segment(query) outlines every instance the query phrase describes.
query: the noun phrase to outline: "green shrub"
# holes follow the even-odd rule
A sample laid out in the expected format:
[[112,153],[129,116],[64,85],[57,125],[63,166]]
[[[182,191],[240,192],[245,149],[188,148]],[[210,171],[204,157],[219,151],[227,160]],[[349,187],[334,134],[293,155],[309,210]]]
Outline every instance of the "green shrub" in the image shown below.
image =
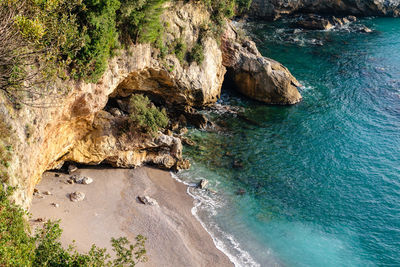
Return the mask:
[[187,50],[186,44],[183,40],[182,38],[179,38],[174,41],[173,48],[174,49],[173,51],[176,56],[181,63],[183,63],[186,56]]
[[[0,70],[2,74],[0,78],[0,88],[11,102],[17,103],[26,102],[26,97],[30,100],[40,100],[44,95],[49,96],[48,86],[53,78],[62,76],[62,70],[66,68],[75,52],[80,49],[83,43],[76,22],[76,17],[72,11],[78,5],[80,0],[60,0],[56,1],[46,0],[1,0],[0,5],[0,26],[1,30],[0,47]],[[59,96],[59,92],[54,93]]]
[[118,47],[118,36],[116,28],[116,12],[120,6],[120,2],[117,0],[85,0],[77,13],[78,22],[80,31],[85,32],[84,39],[84,45],[73,59],[74,63],[73,66],[76,71],[75,77],[82,78],[88,81],[95,82],[100,78],[106,69],[108,64],[108,61],[114,49]]
[[131,96],[129,105],[130,113],[130,119],[146,132],[155,133],[162,128],[165,128],[168,124],[168,118],[165,109],[160,110],[152,104],[148,97],[140,94],[135,94]]
[[188,56],[189,60],[189,62],[196,62],[199,66],[204,60],[204,48],[201,43],[196,43],[192,49]]
[[163,6],[168,0],[121,0],[121,6],[118,17],[118,27],[122,34],[122,42],[126,38],[135,43],[150,43],[154,44],[161,38],[163,31],[163,26],[161,22],[160,17],[163,11]]
[[0,118],[0,183],[7,182],[8,182],[9,176],[8,172],[9,172],[10,161],[11,161],[13,150],[11,145],[10,144],[10,139],[12,138],[11,127],[4,122],[4,117],[3,119],[1,115]]
[[58,222],[53,222],[49,221],[33,236],[28,233],[29,227],[24,217],[28,214],[19,206],[11,202],[9,198],[13,191],[9,186],[6,190],[2,187],[0,190],[0,266],[33,266],[37,267],[48,266],[58,266],[62,267],[73,266],[134,266],[139,262],[147,261],[146,255],[145,244],[146,238],[140,235],[137,236],[135,244],[132,244],[125,238],[112,239],[112,245],[117,257],[112,260],[106,249],[97,248],[94,244],[88,253],[78,253],[71,244],[67,250],[63,248],[59,240],[62,233]]
[[0,187],[0,266],[31,266],[32,261],[30,260],[34,258],[35,244],[34,239],[27,234],[28,228],[29,227],[27,223],[24,219],[26,212],[20,207],[10,202],[8,198],[12,191],[12,189],[3,190],[5,189]]
[[236,0],[237,10],[237,11],[239,14],[243,14],[245,12],[249,10],[252,2],[252,0]]

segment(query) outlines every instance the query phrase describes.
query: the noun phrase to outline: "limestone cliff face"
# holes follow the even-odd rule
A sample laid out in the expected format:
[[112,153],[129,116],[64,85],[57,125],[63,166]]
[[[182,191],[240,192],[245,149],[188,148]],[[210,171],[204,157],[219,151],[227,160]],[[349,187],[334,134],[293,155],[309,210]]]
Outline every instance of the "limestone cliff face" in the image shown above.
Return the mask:
[[[183,66],[176,57],[171,55],[161,62],[150,45],[135,45],[124,51],[110,61],[108,68],[98,83],[70,82],[60,82],[54,87],[70,89],[68,94],[55,99],[43,99],[44,102],[53,102],[48,108],[36,108],[24,106],[20,109],[13,109],[4,96],[1,96],[0,113],[4,122],[12,128],[11,143],[13,152],[9,167],[10,185],[19,186],[14,199],[25,207],[29,206],[34,187],[40,181],[41,175],[46,170],[59,167],[64,161],[69,160],[87,164],[96,164],[104,162],[120,167],[133,167],[149,162],[169,169],[175,165],[182,165],[181,144],[179,139],[161,134],[157,137],[145,136],[125,136],[121,134],[118,124],[124,118],[117,118],[103,110],[110,97],[127,96],[134,92],[148,91],[163,98],[168,103],[186,106],[200,106],[214,103],[219,96],[226,68],[222,64],[222,53],[215,39],[209,38],[205,40],[205,59],[200,66],[195,63]],[[179,7],[170,7],[166,12],[171,23],[172,33],[178,36],[185,35],[195,41],[198,27],[209,14],[204,10],[187,4]],[[175,29],[185,28],[187,32]],[[170,71],[172,64],[174,69]]]
[[[28,105],[18,109],[13,108],[3,95],[0,95],[0,113],[3,123],[11,128],[8,140],[12,148],[12,153],[8,171],[10,177],[9,184],[18,187],[14,199],[25,208],[29,207],[34,188],[41,178],[43,172],[50,169],[58,168],[66,161],[90,164],[108,163],[117,167],[135,167],[147,162],[166,168],[180,168],[189,165],[182,158],[182,145],[179,138],[161,133],[155,136],[132,131],[125,129],[127,115],[113,113],[106,106],[111,98],[123,98],[135,93],[146,93],[158,99],[168,107],[179,108],[186,114],[188,121],[198,118],[192,113],[193,107],[201,107],[215,103],[220,95],[226,69],[235,70],[235,81],[245,80],[241,87],[249,86],[252,93],[244,94],[256,99],[267,99],[269,94],[273,94],[269,102],[296,103],[301,97],[295,89],[297,82],[283,66],[276,62],[262,57],[252,43],[247,48],[234,39],[238,38],[230,33],[229,38],[223,40],[222,50],[218,40],[211,36],[203,37],[204,59],[201,64],[183,62],[173,55],[169,55],[162,59],[158,55],[159,51],[148,45],[133,45],[128,49],[122,51],[109,62],[108,68],[97,84],[71,81],[59,81],[51,85],[57,89],[69,89],[67,94],[55,98],[43,97],[43,103],[52,104],[45,108],[35,108]],[[209,20],[209,13],[200,6],[188,3],[174,4],[166,9],[164,19],[167,23],[166,38],[183,40],[189,50],[199,41],[200,27]],[[268,84],[267,90],[259,85],[264,83]]]
[[284,15],[290,14],[298,12],[311,13],[347,15],[366,16],[400,16],[400,0],[295,0],[291,1],[283,0],[253,0],[250,10],[250,15],[257,18],[270,19],[276,19]]
[[[222,53],[216,40],[210,36],[203,38],[204,60],[201,65],[194,63],[181,62],[173,55],[169,55],[163,60],[154,60],[146,67],[130,73],[117,88],[112,97],[118,96],[123,97],[131,94],[134,92],[144,92],[162,96],[167,102],[167,104],[183,106],[187,105],[191,106],[200,107],[214,103],[220,97],[220,91],[226,71],[222,64]],[[169,8],[170,12],[165,13],[162,18],[165,25],[168,25],[165,30],[165,37],[167,41],[178,40],[182,40],[189,50],[197,43],[199,36],[201,27],[209,22],[209,13],[205,11],[200,5],[174,3]]]

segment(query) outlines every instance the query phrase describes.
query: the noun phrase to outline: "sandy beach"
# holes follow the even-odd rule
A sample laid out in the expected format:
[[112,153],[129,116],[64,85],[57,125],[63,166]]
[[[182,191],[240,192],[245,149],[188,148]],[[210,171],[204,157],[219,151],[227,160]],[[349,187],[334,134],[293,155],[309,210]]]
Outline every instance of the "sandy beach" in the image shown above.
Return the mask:
[[[216,248],[211,237],[202,227],[192,214],[193,200],[186,192],[187,187],[173,179],[168,172],[147,167],[143,167],[132,170],[124,169],[91,168],[79,169],[75,174],[90,177],[94,182],[88,185],[78,184],[69,184],[65,181],[71,176],[63,173],[58,178],[54,172],[46,172],[37,188],[41,192],[49,191],[52,195],[46,195],[42,198],[34,196],[31,208],[32,220],[39,218],[55,220],[61,218],[61,226],[64,230],[61,241],[65,247],[75,239],[77,249],[82,252],[88,251],[93,244],[111,251],[110,238],[124,236],[133,241],[136,235],[141,234],[147,238],[146,246],[148,262],[139,264],[145,266],[233,266],[228,257]],[[75,191],[80,191],[86,194],[85,200],[78,202],[70,201],[69,194]],[[136,197],[145,195],[149,196],[157,201],[158,205],[152,206],[141,203]],[[51,204],[56,202],[58,208]]]

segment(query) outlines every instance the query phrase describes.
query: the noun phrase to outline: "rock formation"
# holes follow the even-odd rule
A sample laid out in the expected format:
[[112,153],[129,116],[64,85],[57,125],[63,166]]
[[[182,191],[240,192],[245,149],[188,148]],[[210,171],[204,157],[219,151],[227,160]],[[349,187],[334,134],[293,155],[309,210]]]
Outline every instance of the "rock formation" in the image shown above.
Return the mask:
[[343,15],[368,16],[400,16],[400,0],[295,0],[291,1],[283,0],[253,0],[250,10],[250,14],[252,17],[270,20],[277,19],[285,15],[297,13],[309,13]]
[[301,85],[284,66],[278,62],[262,56],[259,52],[254,42],[247,39],[241,40],[238,35],[232,27],[229,26],[223,37],[222,46],[223,52],[223,63],[228,69],[227,79],[229,79],[234,87],[241,93],[253,99],[270,104],[294,104],[299,102],[302,98],[297,88]]
[[341,17],[329,16],[321,16],[313,14],[308,14],[306,15],[302,15],[298,16],[297,20],[294,26],[304,29],[311,30],[329,30],[335,27],[341,27],[351,22],[355,22],[357,20],[356,17],[352,16]]
[[[296,88],[297,81],[281,64],[261,56],[252,42],[237,42],[235,32],[229,28],[222,49],[213,35],[203,37],[204,59],[201,64],[182,62],[174,55],[168,55],[162,60],[157,56],[157,50],[146,44],[132,46],[119,52],[109,63],[107,70],[96,84],[83,82],[60,80],[51,85],[56,89],[68,93],[60,94],[55,98],[45,97],[41,100],[48,107],[40,108],[26,106],[16,109],[11,106],[4,95],[0,95],[0,112],[2,123],[11,129],[8,138],[12,153],[8,166],[9,184],[18,188],[14,196],[15,200],[24,207],[29,207],[34,189],[44,171],[61,167],[65,161],[70,161],[85,164],[107,163],[119,167],[135,167],[147,162],[166,168],[189,168],[189,163],[182,159],[182,147],[180,139],[162,133],[156,136],[144,135],[138,132],[125,132],[123,124],[127,119],[119,109],[105,108],[110,98],[120,99],[135,93],[145,93],[159,99],[167,107],[179,108],[187,121],[204,127],[208,123],[204,116],[193,113],[193,107],[201,107],[215,103],[220,95],[222,85],[227,67],[232,72],[234,79],[245,95],[269,103],[292,104],[298,102],[301,98]],[[200,6],[187,3],[175,3],[166,9],[164,18],[169,24],[165,38],[183,38],[189,50],[198,41],[201,26],[209,20],[210,14]]]

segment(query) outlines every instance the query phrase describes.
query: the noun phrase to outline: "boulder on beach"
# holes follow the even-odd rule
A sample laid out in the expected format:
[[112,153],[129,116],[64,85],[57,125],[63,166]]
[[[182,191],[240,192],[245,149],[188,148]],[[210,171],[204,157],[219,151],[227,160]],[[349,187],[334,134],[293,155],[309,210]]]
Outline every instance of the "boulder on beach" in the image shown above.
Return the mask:
[[138,200],[143,204],[153,206],[158,206],[158,204],[156,200],[148,196],[138,196]]
[[84,185],[91,184],[93,181],[93,179],[89,177],[77,175],[74,175],[70,177],[70,181],[71,180],[75,183],[82,184],[86,184]]
[[70,199],[72,202],[76,202],[84,200],[85,196],[85,194],[83,192],[77,191],[75,192],[74,192],[69,195]]

